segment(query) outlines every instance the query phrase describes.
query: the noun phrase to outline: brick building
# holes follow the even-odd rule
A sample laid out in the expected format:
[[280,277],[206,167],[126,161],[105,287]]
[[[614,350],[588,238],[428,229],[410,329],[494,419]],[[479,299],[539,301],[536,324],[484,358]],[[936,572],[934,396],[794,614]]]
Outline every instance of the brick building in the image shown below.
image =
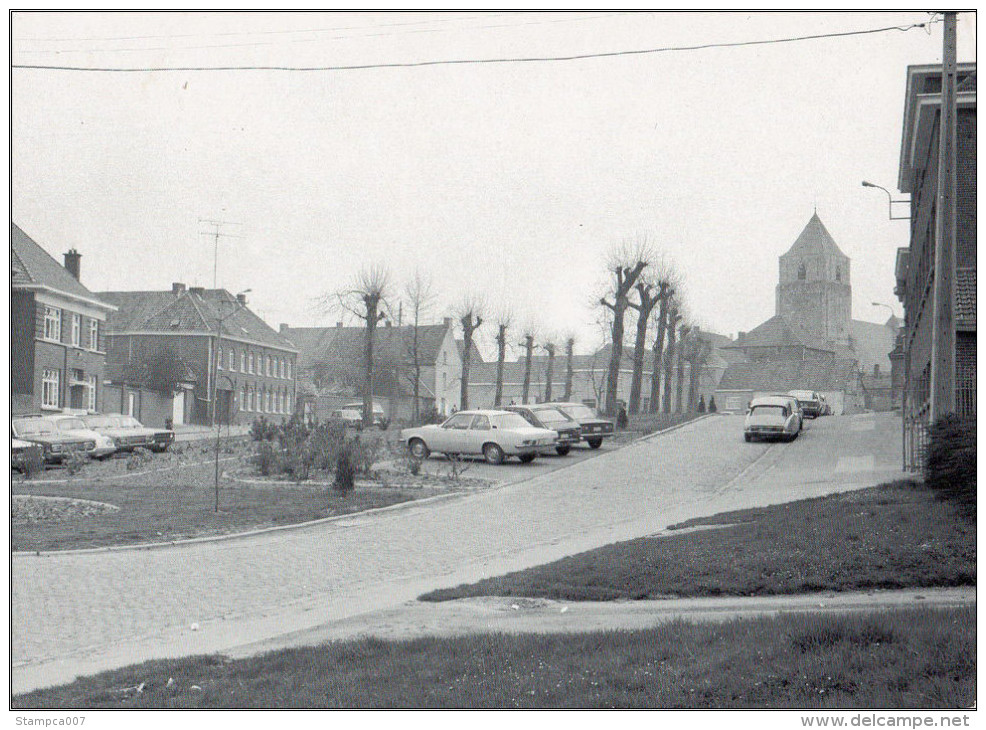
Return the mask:
[[[898,188],[911,196],[910,245],[898,251],[896,266],[896,294],[904,305],[905,317],[903,341],[905,460],[910,469],[921,469],[929,416],[934,277],[942,68],[939,64],[908,67]],[[963,415],[975,414],[976,403],[976,65],[971,63],[958,64],[956,95],[957,178],[954,301],[956,380],[956,410]]]
[[173,397],[173,423],[211,424],[213,383],[215,383],[217,422],[247,423],[260,416],[277,420],[291,416],[296,404],[296,347],[248,308],[243,294],[235,297],[223,289],[211,290],[174,283],[170,291],[123,291],[98,293],[101,299],[117,307],[107,322],[107,356],[120,388],[139,386]]
[[11,225],[11,413],[19,414],[71,408],[93,411],[98,409],[105,362],[105,325],[107,316],[114,308],[89,291],[80,281],[81,254],[73,249],[64,255],[65,265],[61,265],[16,225]]

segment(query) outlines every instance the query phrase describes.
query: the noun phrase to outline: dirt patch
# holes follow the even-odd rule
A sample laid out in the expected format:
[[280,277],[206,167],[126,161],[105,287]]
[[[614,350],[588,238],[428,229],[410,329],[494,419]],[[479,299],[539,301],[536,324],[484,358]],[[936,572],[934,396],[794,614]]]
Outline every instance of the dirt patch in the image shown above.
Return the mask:
[[52,521],[87,517],[120,511],[118,506],[107,503],[73,498],[23,495],[12,495],[11,516],[13,520],[29,522]]

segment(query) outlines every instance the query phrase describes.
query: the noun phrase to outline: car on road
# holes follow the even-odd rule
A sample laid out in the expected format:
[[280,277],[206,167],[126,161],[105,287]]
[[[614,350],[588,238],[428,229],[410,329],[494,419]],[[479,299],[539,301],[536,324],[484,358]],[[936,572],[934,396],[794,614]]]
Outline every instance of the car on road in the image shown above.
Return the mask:
[[146,427],[135,418],[131,416],[120,414],[92,414],[79,416],[87,427],[111,439],[118,451],[132,451],[139,447],[145,448],[158,452],[165,452],[175,440],[175,432],[169,429],[161,429]]
[[798,427],[799,433],[804,427],[805,416],[801,408],[801,406],[797,398],[786,393],[775,393],[769,396],[783,399],[788,402],[792,409],[797,414],[798,420]]
[[468,410],[455,413],[441,424],[433,424],[401,430],[401,440],[415,458],[424,459],[433,451],[447,455],[482,455],[489,464],[500,464],[509,456],[517,456],[523,464],[531,462],[540,454],[555,450],[558,436],[556,431],[532,426],[518,413],[501,410]]
[[14,438],[40,445],[45,463],[59,463],[68,455],[73,452],[80,452],[87,453],[96,448],[95,435],[91,437],[60,430],[53,420],[37,416],[12,417],[12,430]]
[[[376,426],[381,430],[386,430],[389,425],[389,420],[383,407],[378,403],[374,401],[372,404],[372,425]],[[363,405],[362,401],[345,404],[341,410],[355,410],[360,416],[362,421]]]
[[362,414],[361,410],[347,408],[345,409],[338,409],[331,411],[328,420],[335,423],[341,423],[345,426],[358,430],[362,430]]
[[554,407],[580,424],[582,439],[594,450],[600,447],[604,439],[613,435],[615,430],[613,421],[599,417],[595,410],[581,403],[571,402],[553,402],[546,404]]
[[790,398],[775,396],[765,396],[752,399],[745,419],[744,428],[744,437],[747,442],[764,439],[775,439],[791,441],[797,438],[800,431],[799,416]]
[[787,394],[797,399],[805,417],[814,419],[821,415],[823,401],[818,392],[807,390],[791,390]]
[[557,432],[558,436],[555,448],[558,455],[563,456],[567,455],[573,446],[581,441],[581,426],[576,420],[565,414],[552,405],[546,404],[506,405],[505,410],[518,413],[533,426]]

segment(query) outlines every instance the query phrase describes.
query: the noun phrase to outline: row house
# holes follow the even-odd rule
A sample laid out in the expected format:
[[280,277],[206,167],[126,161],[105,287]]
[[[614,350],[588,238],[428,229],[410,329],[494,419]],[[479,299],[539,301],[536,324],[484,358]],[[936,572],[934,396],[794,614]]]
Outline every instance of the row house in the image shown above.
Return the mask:
[[98,297],[116,307],[108,322],[107,343],[108,357],[124,386],[137,385],[173,395],[173,423],[246,423],[260,416],[282,420],[294,413],[296,405],[297,348],[248,308],[245,295],[233,295],[223,289],[208,289],[175,283],[170,291],[129,291],[101,292]]
[[64,254],[64,267],[15,224],[11,226],[11,413],[16,414],[56,411],[66,408],[89,411],[98,410],[105,363],[105,323],[115,308],[90,292],[80,281],[81,254],[74,249]]
[[[905,393],[903,398],[905,459],[908,468],[920,469],[923,463],[930,407],[934,280],[937,216],[938,166],[942,79],[942,65],[923,65],[908,67],[898,188],[910,196],[910,245],[898,251],[896,266],[896,294],[904,306],[905,319],[898,357],[902,364]],[[955,333],[955,410],[961,415],[974,415],[976,407],[976,286],[977,247],[976,228],[976,64],[962,63],[957,67],[956,106],[956,221],[953,314]]]

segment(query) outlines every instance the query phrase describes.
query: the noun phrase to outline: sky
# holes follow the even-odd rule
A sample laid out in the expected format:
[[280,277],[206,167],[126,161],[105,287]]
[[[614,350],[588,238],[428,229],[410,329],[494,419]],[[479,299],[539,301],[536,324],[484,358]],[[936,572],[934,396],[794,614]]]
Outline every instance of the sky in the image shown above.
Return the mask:
[[[601,342],[594,302],[606,285],[605,262],[613,247],[642,237],[679,272],[688,318],[705,329],[735,336],[773,316],[779,261],[815,211],[852,262],[853,318],[879,322],[902,309],[892,293],[895,251],[908,243],[907,222],[888,220],[886,193],[859,185],[865,179],[896,192],[907,65],[941,62],[942,24],[920,29],[765,45],[627,55],[559,62],[436,65],[310,72],[265,70],[100,72],[13,68],[11,84],[11,219],[58,260],[71,247],[82,253],[82,281],[91,291],[167,289],[175,282],[212,287],[216,226],[203,221],[219,221],[217,284],[234,293],[248,289],[250,304],[270,325],[329,326],[346,317],[315,304],[322,296],[347,288],[362,267],[386,266],[395,294],[417,269],[431,278],[438,296],[430,316],[437,321],[470,294],[482,297],[491,311],[510,309],[516,328],[532,326],[548,337],[576,336],[580,353]],[[105,67],[332,66],[572,55],[786,38],[925,23],[930,15],[920,12],[843,13],[469,12],[446,13],[12,13],[13,64]],[[959,61],[975,61],[975,14],[959,15]],[[491,323],[481,328],[485,353],[495,332]]]

